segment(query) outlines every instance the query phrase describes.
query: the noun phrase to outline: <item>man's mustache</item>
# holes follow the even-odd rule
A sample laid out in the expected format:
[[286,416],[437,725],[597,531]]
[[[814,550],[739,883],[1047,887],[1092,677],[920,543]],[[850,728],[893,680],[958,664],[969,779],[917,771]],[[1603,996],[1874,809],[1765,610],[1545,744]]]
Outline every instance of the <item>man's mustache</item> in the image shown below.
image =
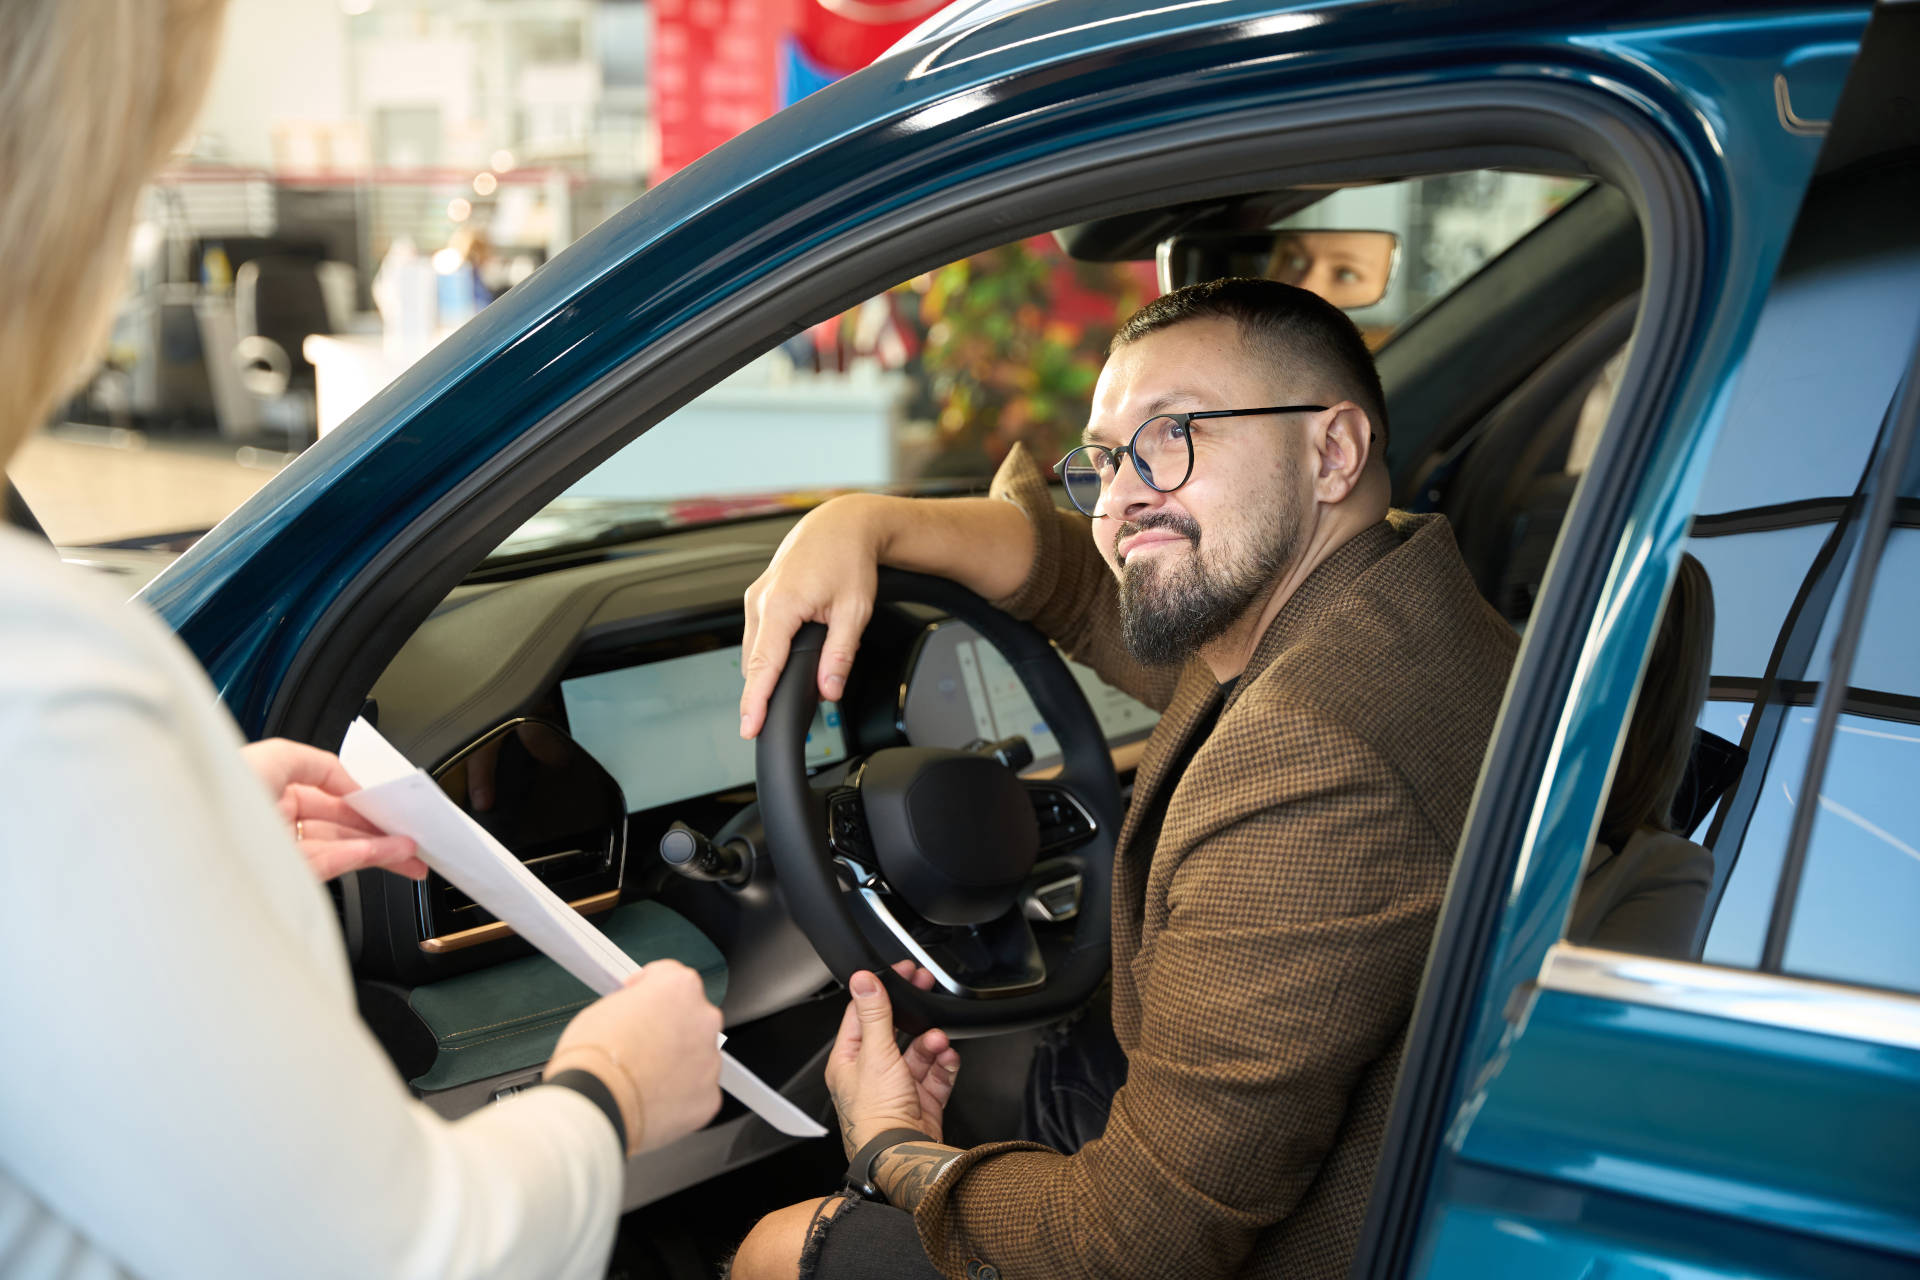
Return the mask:
[[[1156,529],[1172,531],[1185,538],[1197,548],[1200,537],[1200,530],[1196,521],[1190,517],[1169,512],[1144,517],[1136,522],[1122,523],[1117,530],[1115,545],[1143,531]],[[1126,563],[1122,557],[1120,564]]]

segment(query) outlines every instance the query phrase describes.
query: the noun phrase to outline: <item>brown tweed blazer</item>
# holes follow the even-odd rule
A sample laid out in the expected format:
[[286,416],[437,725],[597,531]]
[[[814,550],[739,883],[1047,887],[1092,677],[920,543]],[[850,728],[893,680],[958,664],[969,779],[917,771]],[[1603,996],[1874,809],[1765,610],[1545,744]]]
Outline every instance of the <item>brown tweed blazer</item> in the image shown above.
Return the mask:
[[[1167,793],[1167,772],[1219,690],[1201,661],[1173,674],[1140,668],[1120,642],[1116,585],[1079,515],[1056,510],[1032,457],[1017,447],[993,485],[1034,520],[1038,554],[1030,579],[1000,606],[1031,620],[1108,680],[1165,711],[1142,760],[1116,858],[1113,915],[1113,1021],[1130,1067],[1103,1136],[1070,1158],[1024,1141],[978,1147],[955,1160],[915,1214],[922,1240],[937,1267],[958,1280],[991,1263],[1005,1279],[1244,1276],[1339,1280],[1353,1256],[1429,938],[1517,644],[1513,631],[1479,597],[1443,517],[1395,514],[1337,549],[1279,611],[1205,742]],[[1141,848],[1142,822],[1165,810],[1157,845]]]

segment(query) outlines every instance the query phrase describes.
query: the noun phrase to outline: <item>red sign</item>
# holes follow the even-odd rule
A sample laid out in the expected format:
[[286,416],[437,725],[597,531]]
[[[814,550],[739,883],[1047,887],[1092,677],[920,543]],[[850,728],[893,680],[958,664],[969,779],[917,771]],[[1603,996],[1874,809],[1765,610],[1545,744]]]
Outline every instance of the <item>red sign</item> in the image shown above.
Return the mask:
[[788,0],[654,0],[654,114],[659,137],[659,158],[653,181],[660,181],[771,114],[777,106],[779,40],[787,23]]
[[914,28],[945,6],[948,0],[797,0],[795,8],[795,35],[800,47],[817,66],[832,73],[846,74],[866,66]]

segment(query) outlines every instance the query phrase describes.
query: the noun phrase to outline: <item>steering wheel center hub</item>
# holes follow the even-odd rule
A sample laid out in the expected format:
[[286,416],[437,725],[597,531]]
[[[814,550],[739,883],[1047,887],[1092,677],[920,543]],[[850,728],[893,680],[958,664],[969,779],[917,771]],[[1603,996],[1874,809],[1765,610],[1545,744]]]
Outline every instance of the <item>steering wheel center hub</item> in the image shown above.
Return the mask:
[[866,763],[858,782],[877,860],[890,888],[930,922],[949,925],[980,924],[1008,912],[1038,857],[1039,834],[1036,816],[1025,787],[1011,771],[989,757],[956,750],[907,747],[879,751]]

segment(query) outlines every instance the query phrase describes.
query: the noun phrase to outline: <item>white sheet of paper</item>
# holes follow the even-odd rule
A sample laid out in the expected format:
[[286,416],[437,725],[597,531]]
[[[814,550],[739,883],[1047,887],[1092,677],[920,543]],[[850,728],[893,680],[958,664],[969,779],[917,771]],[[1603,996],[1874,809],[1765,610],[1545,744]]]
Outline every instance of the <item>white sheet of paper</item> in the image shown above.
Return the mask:
[[[424,862],[599,995],[615,991],[641,966],[532,874],[511,852],[450,800],[440,788],[363,719],[355,719],[339,752],[344,767],[363,788],[346,799],[357,812],[386,831],[412,837]],[[721,1086],[782,1133],[800,1137],[823,1136],[826,1129],[723,1051]]]

